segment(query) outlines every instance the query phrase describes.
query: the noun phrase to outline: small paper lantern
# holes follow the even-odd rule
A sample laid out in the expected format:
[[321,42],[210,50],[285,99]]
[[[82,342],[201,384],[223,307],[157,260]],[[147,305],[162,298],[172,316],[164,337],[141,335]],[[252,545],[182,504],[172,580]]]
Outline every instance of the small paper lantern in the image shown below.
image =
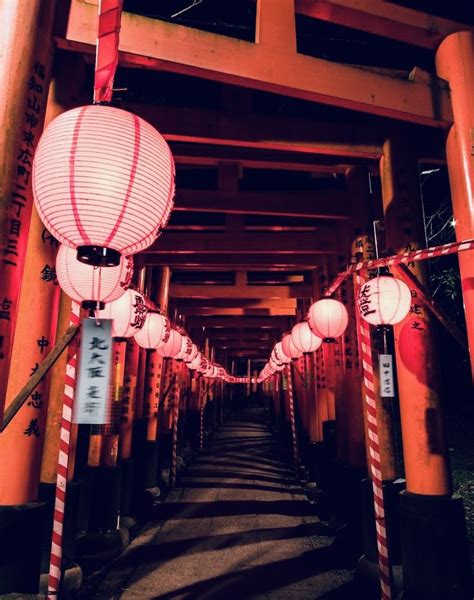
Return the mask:
[[77,302],[83,302],[86,308],[93,308],[118,299],[123,295],[130,284],[133,272],[133,263],[131,257],[121,257],[119,265],[115,267],[96,267],[78,262],[75,250],[61,244],[56,259],[56,273],[59,284],[64,292],[71,298]]
[[322,345],[322,339],[312,332],[307,321],[297,323],[293,328],[291,334],[291,340],[296,348],[298,350],[304,353],[310,353],[315,351]]
[[[274,355],[278,362],[282,364],[286,364],[290,362],[291,362],[291,357],[290,357],[284,353],[282,346],[282,342],[278,342],[275,346],[273,352]],[[290,335],[290,339],[291,341],[291,337]]]
[[176,356],[175,355],[175,360],[184,360],[186,356],[187,356],[191,353],[192,349],[192,341],[188,336],[184,335],[182,335],[181,345],[180,350]]
[[411,293],[409,288],[404,281],[388,275],[383,275],[374,278],[364,284],[361,288],[357,302],[361,317],[370,324],[378,326],[385,325],[394,325],[402,321],[409,314],[411,303]]
[[331,298],[323,298],[312,304],[309,309],[308,314],[308,320],[310,328],[315,335],[325,340],[332,340],[341,336],[347,328],[348,320],[348,314],[346,308],[342,302]]
[[78,258],[89,264],[117,264],[121,254],[133,254],[148,247],[167,222],[173,203],[175,174],[174,161],[167,143],[158,131],[138,116],[114,107],[99,105],[89,105],[69,110],[54,119],[41,136],[34,158],[32,178],[34,200],[40,217],[45,226],[60,242],[78,250]]
[[184,357],[184,362],[189,363],[193,361],[199,353],[199,351],[196,345],[192,343],[191,351],[187,354]]
[[174,329],[171,329],[170,335],[168,340],[161,346],[156,349],[158,354],[164,357],[169,358],[175,358],[180,351],[182,342],[181,338],[181,334]]
[[[113,319],[112,328],[112,336],[119,338],[129,338],[135,335],[144,325],[147,313],[147,309],[144,298],[138,291],[128,289],[119,299],[106,304],[105,309],[98,311],[98,318]],[[111,270],[114,268],[109,268],[106,270]]]
[[201,355],[198,351],[198,353],[193,360],[187,363],[188,368],[191,370],[197,370],[201,363]]
[[169,321],[166,316],[162,315],[157,312],[148,312],[143,326],[139,332],[135,336],[135,340],[140,347],[147,349],[156,349],[164,345],[169,339],[171,332],[171,326]]
[[293,360],[298,358],[302,356],[302,352],[296,348],[291,338],[291,334],[286,334],[282,339],[282,352]]

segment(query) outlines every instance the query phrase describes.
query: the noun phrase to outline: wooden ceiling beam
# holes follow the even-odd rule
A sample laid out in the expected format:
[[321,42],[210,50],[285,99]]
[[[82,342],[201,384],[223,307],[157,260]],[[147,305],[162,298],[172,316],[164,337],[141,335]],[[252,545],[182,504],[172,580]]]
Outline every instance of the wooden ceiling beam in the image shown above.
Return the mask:
[[227,193],[217,190],[200,190],[182,189],[177,191],[174,208],[175,211],[220,212],[236,214],[300,217],[337,220],[348,219],[346,212],[347,208],[347,195],[344,190],[306,191],[286,191],[250,192],[242,191],[235,194]]
[[276,308],[242,308],[237,307],[229,308],[214,308],[191,307],[186,307],[180,308],[180,313],[186,317],[191,316],[212,317],[217,316],[240,317],[248,316],[249,317],[281,316],[294,317],[295,315],[295,310],[290,307]]
[[282,299],[311,298],[313,293],[311,285],[295,285],[291,286],[279,285],[262,285],[258,286],[252,285],[241,286],[233,285],[211,285],[201,284],[193,285],[171,284],[169,294],[171,298],[176,299]]
[[324,21],[363,31],[427,49],[435,50],[446,36],[457,31],[474,31],[474,27],[420,11],[379,0],[296,0],[295,7],[297,13]]
[[232,270],[238,268],[243,268],[247,270],[284,271],[296,269],[305,270],[312,270],[325,264],[324,255],[311,253],[302,254],[290,253],[273,255],[269,247],[267,253],[251,254],[231,254],[222,252],[214,254],[208,253],[197,253],[179,254],[167,252],[145,252],[138,255],[138,259],[148,265],[165,266],[183,268],[191,270],[200,269],[213,270]]
[[252,329],[257,329],[263,332],[271,332],[277,330],[287,330],[290,326],[289,318],[276,316],[248,316],[213,316],[203,319],[196,316],[191,316],[186,319],[186,327],[190,330],[199,330],[203,331],[204,338],[207,332],[212,332],[227,329],[225,328]]
[[[435,77],[431,81],[413,80],[384,72],[378,72],[307,56],[293,52],[279,51],[270,47],[124,12],[122,16],[119,51],[121,64],[164,70],[285,95],[307,100],[431,126],[449,127],[453,121],[449,92]],[[59,47],[84,52],[93,52],[96,44],[98,15],[96,5],[82,0],[72,0],[64,39],[57,39]]]
[[171,298],[171,304],[177,308],[181,313],[186,307],[199,308],[260,308],[281,308],[285,309],[296,310],[296,299],[292,298],[271,298],[253,299],[231,298],[210,298],[206,299],[180,298],[179,299]]
[[[445,160],[445,137],[442,132],[431,128],[379,119],[344,122],[340,120],[331,121],[314,118],[306,119],[298,117],[259,115],[205,109],[127,102],[126,107],[144,118],[157,128],[172,146],[174,154],[178,161],[191,161],[195,156],[207,161],[229,159],[229,155],[224,152],[226,148],[240,156],[240,163],[250,168],[258,161],[258,157],[252,156],[249,151],[271,152],[269,163],[277,162],[283,154],[288,164],[299,162],[306,170],[313,166],[315,172],[327,170],[331,166],[336,170],[345,168],[344,159],[355,159],[378,160],[382,154],[384,140],[396,133],[409,136],[416,148],[416,154],[426,160]],[[333,157],[333,163],[318,164],[316,157]],[[334,158],[339,158],[339,165]]]
[[263,232],[248,232],[244,231],[234,232],[225,231],[211,232],[191,231],[187,232],[177,231],[164,231],[154,244],[147,249],[147,254],[155,253],[180,254],[218,254],[222,253],[229,254],[274,254],[274,262],[278,262],[277,255],[286,253],[303,254],[318,254],[335,253],[336,244],[335,233],[325,228],[312,232],[291,232],[285,231]]

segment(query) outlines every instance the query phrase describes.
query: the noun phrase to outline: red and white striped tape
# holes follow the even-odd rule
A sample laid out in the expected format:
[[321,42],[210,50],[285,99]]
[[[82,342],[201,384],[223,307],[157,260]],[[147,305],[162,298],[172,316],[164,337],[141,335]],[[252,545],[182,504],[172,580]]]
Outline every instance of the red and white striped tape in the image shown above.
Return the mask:
[[99,9],[99,23],[96,54],[95,76],[94,83],[94,102],[110,102],[112,99],[114,78],[118,62],[118,52],[122,7],[122,0],[100,0]]
[[[381,594],[382,600],[390,600],[392,596],[392,590],[391,586],[392,578],[391,566],[389,560],[382,478],[378,429],[378,421],[375,389],[374,384],[374,373],[372,351],[369,324],[363,319],[358,319],[364,386],[364,392],[366,405],[370,470],[372,478],[378,558],[380,574]],[[357,273],[356,278],[358,289],[363,283],[363,278]]]
[[362,270],[370,270],[381,267],[399,264],[406,264],[415,261],[424,260],[457,253],[474,249],[474,240],[465,240],[467,241],[458,242],[402,253],[388,257],[363,261],[350,265],[343,271],[339,274],[325,293],[325,296],[329,296],[334,293],[348,276]]
[[[50,558],[50,565],[48,583],[48,596],[58,596],[61,578],[62,547],[68,470],[72,414],[72,409],[74,396],[76,376],[77,344],[72,341],[67,348],[67,360],[60,432],[60,444],[59,448],[53,524],[52,540]],[[80,316],[80,304],[72,302],[70,321],[70,326],[79,326]]]
[[290,420],[292,437],[293,457],[295,474],[298,474],[298,467],[299,463],[297,438],[295,417],[294,402],[293,389],[292,370],[291,363],[286,365],[287,375],[288,399],[289,406]]

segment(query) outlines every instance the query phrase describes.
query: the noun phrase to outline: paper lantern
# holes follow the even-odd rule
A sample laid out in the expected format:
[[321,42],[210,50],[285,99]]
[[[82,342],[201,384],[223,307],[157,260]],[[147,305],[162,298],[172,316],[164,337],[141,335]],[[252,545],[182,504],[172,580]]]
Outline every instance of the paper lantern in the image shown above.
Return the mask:
[[[148,312],[145,303],[144,297],[137,291],[128,288],[119,299],[106,304],[104,309],[98,312],[98,318],[113,319],[112,328],[112,336],[119,338],[129,338],[135,335],[143,326]],[[107,271],[114,269],[108,268]]]
[[191,351],[184,356],[184,362],[189,363],[193,361],[199,353],[199,351],[196,345],[192,343],[191,350]]
[[120,109],[101,105],[93,105],[76,108],[65,112],[53,120],[41,136],[34,158],[32,178],[34,199],[40,217],[45,226],[60,242],[77,249],[79,260],[92,264],[118,264],[120,254],[133,254],[149,246],[166,223],[173,205],[175,171],[173,158],[166,142],[159,132],[138,116]]
[[292,359],[296,359],[302,356],[302,352],[296,348],[291,338],[291,334],[288,334],[283,337],[281,342],[282,344],[281,348],[284,354]]
[[373,325],[379,326],[384,325],[394,325],[402,321],[409,314],[411,303],[411,293],[409,288],[404,281],[388,275],[383,275],[374,278],[364,284],[361,288],[357,302],[360,314],[364,320]]
[[135,336],[135,340],[140,347],[147,349],[156,349],[164,345],[169,339],[171,332],[171,326],[169,321],[166,316],[162,315],[157,312],[148,312],[143,326]]
[[133,263],[131,257],[121,257],[119,265],[115,267],[94,267],[77,261],[75,250],[61,244],[56,259],[56,273],[59,284],[64,292],[71,298],[77,302],[82,302],[84,307],[93,308],[118,299],[122,296],[130,284],[133,272]]
[[168,340],[164,344],[160,346],[156,349],[158,354],[164,357],[169,358],[175,358],[180,351],[181,350],[182,338],[181,334],[174,329],[171,329],[170,335]]
[[305,353],[310,353],[315,351],[322,345],[322,339],[312,332],[307,321],[304,321],[296,324],[291,331],[291,340],[298,351]]
[[180,351],[174,356],[175,360],[184,360],[184,358],[190,354],[192,350],[192,341],[188,336],[184,335],[182,335]]
[[348,313],[343,303],[337,300],[330,298],[323,298],[312,304],[309,309],[308,314],[308,320],[310,328],[315,335],[325,340],[332,340],[341,336],[344,332],[348,323]]
[[[286,364],[290,362],[291,362],[291,357],[286,354],[283,350],[282,346],[282,342],[278,342],[275,346],[273,352],[274,355],[277,360],[280,364]],[[290,339],[291,341],[291,337],[290,335]]]
[[201,353],[198,352],[198,353],[194,359],[190,362],[187,363],[187,365],[190,370],[194,370],[198,369],[201,363]]

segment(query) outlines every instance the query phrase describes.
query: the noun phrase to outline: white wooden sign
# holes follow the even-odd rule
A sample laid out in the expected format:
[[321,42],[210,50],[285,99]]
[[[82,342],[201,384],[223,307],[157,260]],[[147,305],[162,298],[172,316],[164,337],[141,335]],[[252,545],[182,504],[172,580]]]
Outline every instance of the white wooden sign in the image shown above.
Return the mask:
[[379,357],[380,390],[380,397],[394,397],[395,395],[394,381],[393,370],[393,356],[390,354],[380,354]]
[[111,375],[113,358],[112,319],[102,319],[96,323],[96,319],[87,318],[82,321],[80,355],[76,389],[74,398],[72,419],[74,423],[99,425],[108,423],[110,416],[111,386]]

